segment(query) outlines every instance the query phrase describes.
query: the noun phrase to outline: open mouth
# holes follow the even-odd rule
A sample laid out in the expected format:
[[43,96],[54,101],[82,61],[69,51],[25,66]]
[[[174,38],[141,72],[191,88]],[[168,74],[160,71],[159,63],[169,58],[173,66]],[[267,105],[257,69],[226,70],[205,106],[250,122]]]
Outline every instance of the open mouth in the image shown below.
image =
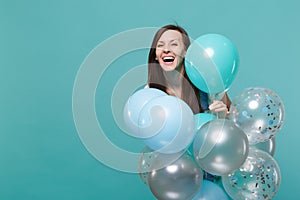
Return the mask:
[[166,56],[162,58],[164,62],[168,63],[172,63],[175,59],[174,57],[170,56]]

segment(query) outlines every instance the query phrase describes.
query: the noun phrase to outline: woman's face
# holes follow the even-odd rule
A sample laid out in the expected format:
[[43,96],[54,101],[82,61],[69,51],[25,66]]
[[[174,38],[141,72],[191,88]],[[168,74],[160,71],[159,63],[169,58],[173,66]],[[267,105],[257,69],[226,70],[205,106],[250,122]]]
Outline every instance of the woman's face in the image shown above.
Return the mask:
[[185,48],[183,41],[182,34],[179,32],[175,30],[166,30],[161,36],[158,41],[156,45],[156,57],[163,70],[166,71],[180,70],[186,51]]

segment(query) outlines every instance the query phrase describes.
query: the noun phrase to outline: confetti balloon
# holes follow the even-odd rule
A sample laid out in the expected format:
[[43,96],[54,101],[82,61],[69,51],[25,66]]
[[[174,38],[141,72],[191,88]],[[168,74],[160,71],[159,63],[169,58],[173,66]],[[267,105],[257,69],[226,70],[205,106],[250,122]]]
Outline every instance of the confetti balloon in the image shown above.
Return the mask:
[[173,163],[180,158],[183,154],[187,153],[186,151],[182,151],[172,154],[163,154],[157,151],[155,151],[149,148],[150,147],[145,147],[142,151],[139,157],[138,162],[138,172],[141,179],[144,184],[149,185],[148,180],[149,175],[151,171],[158,170],[168,166],[169,165]]
[[250,200],[270,200],[275,196],[278,191],[280,185],[281,179],[281,175],[280,170],[276,162],[273,157],[266,152],[255,148],[249,148],[249,155],[244,164],[238,169],[232,173],[229,174],[222,177],[222,181],[224,188],[231,198],[235,200],[245,199]]
[[279,96],[269,89],[261,87],[253,87],[245,90],[235,97],[232,102],[230,109],[230,113],[229,118],[246,133],[249,140],[249,144],[254,144],[266,141],[273,137],[281,128],[283,124],[284,120],[285,113],[283,104]]
[[149,147],[145,147],[141,153],[139,157],[138,164],[138,169],[139,175],[141,179],[144,184],[148,185],[148,177],[150,170],[150,168],[157,157],[158,157],[159,153],[156,151],[152,151]]

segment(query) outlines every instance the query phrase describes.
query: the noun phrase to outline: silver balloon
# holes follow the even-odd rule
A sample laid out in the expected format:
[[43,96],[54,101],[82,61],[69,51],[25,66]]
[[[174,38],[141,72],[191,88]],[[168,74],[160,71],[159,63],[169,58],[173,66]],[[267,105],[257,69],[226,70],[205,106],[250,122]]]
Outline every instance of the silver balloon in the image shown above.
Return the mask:
[[235,200],[245,199],[250,200],[262,200],[266,199],[270,200],[275,196],[278,191],[280,185],[281,179],[281,175],[280,170],[276,162],[273,157],[266,152],[255,148],[249,148],[249,155],[245,162],[239,169],[228,175],[222,177],[222,181],[225,191]]
[[[160,169],[155,169],[149,173],[148,180],[149,185],[151,191],[157,199],[164,200],[176,200],[191,199],[196,193],[199,189],[202,183],[203,177],[202,171],[197,165],[190,155],[186,153],[176,160],[176,161],[165,167]],[[163,160],[163,156],[159,159],[155,160],[152,167],[156,168],[156,165],[161,165],[159,160]],[[166,158],[170,156],[170,154],[167,154]]]
[[229,118],[236,123],[236,125],[242,128],[247,135],[249,140],[249,144],[254,144],[266,141],[275,135],[281,128],[283,124],[285,115],[284,106],[279,96],[269,89],[261,87],[252,87],[254,88],[249,88],[243,91],[233,99],[230,109],[230,113]]
[[197,162],[201,168],[210,173],[214,175],[222,175],[227,174],[239,168],[244,162],[248,155],[249,145],[247,137],[244,132],[231,121],[224,119],[215,119],[203,125],[197,133],[194,140],[193,146],[193,150],[194,156]]
[[264,151],[268,153],[272,156],[274,156],[276,148],[276,141],[275,137],[272,137],[272,138],[264,142],[261,142],[254,145],[250,145],[253,147]]

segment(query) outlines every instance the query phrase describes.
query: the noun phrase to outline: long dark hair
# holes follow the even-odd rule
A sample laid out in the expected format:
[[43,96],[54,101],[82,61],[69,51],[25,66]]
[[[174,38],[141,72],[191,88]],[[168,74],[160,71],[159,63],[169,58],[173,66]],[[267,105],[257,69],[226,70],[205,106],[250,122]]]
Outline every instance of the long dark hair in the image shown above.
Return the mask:
[[[173,30],[177,31],[181,33],[184,45],[186,51],[190,44],[190,40],[186,31],[181,27],[177,25],[166,25],[159,29],[156,33],[154,37],[148,57],[148,84],[150,88],[156,88],[161,90],[165,92],[167,91],[167,87],[166,80],[163,74],[163,70],[156,59],[156,45],[162,34],[168,30]],[[200,91],[192,84],[187,75],[185,69],[184,64],[184,60],[183,62],[182,68],[183,74],[181,99],[187,103],[190,107],[194,113],[203,112],[200,101],[199,93]]]

